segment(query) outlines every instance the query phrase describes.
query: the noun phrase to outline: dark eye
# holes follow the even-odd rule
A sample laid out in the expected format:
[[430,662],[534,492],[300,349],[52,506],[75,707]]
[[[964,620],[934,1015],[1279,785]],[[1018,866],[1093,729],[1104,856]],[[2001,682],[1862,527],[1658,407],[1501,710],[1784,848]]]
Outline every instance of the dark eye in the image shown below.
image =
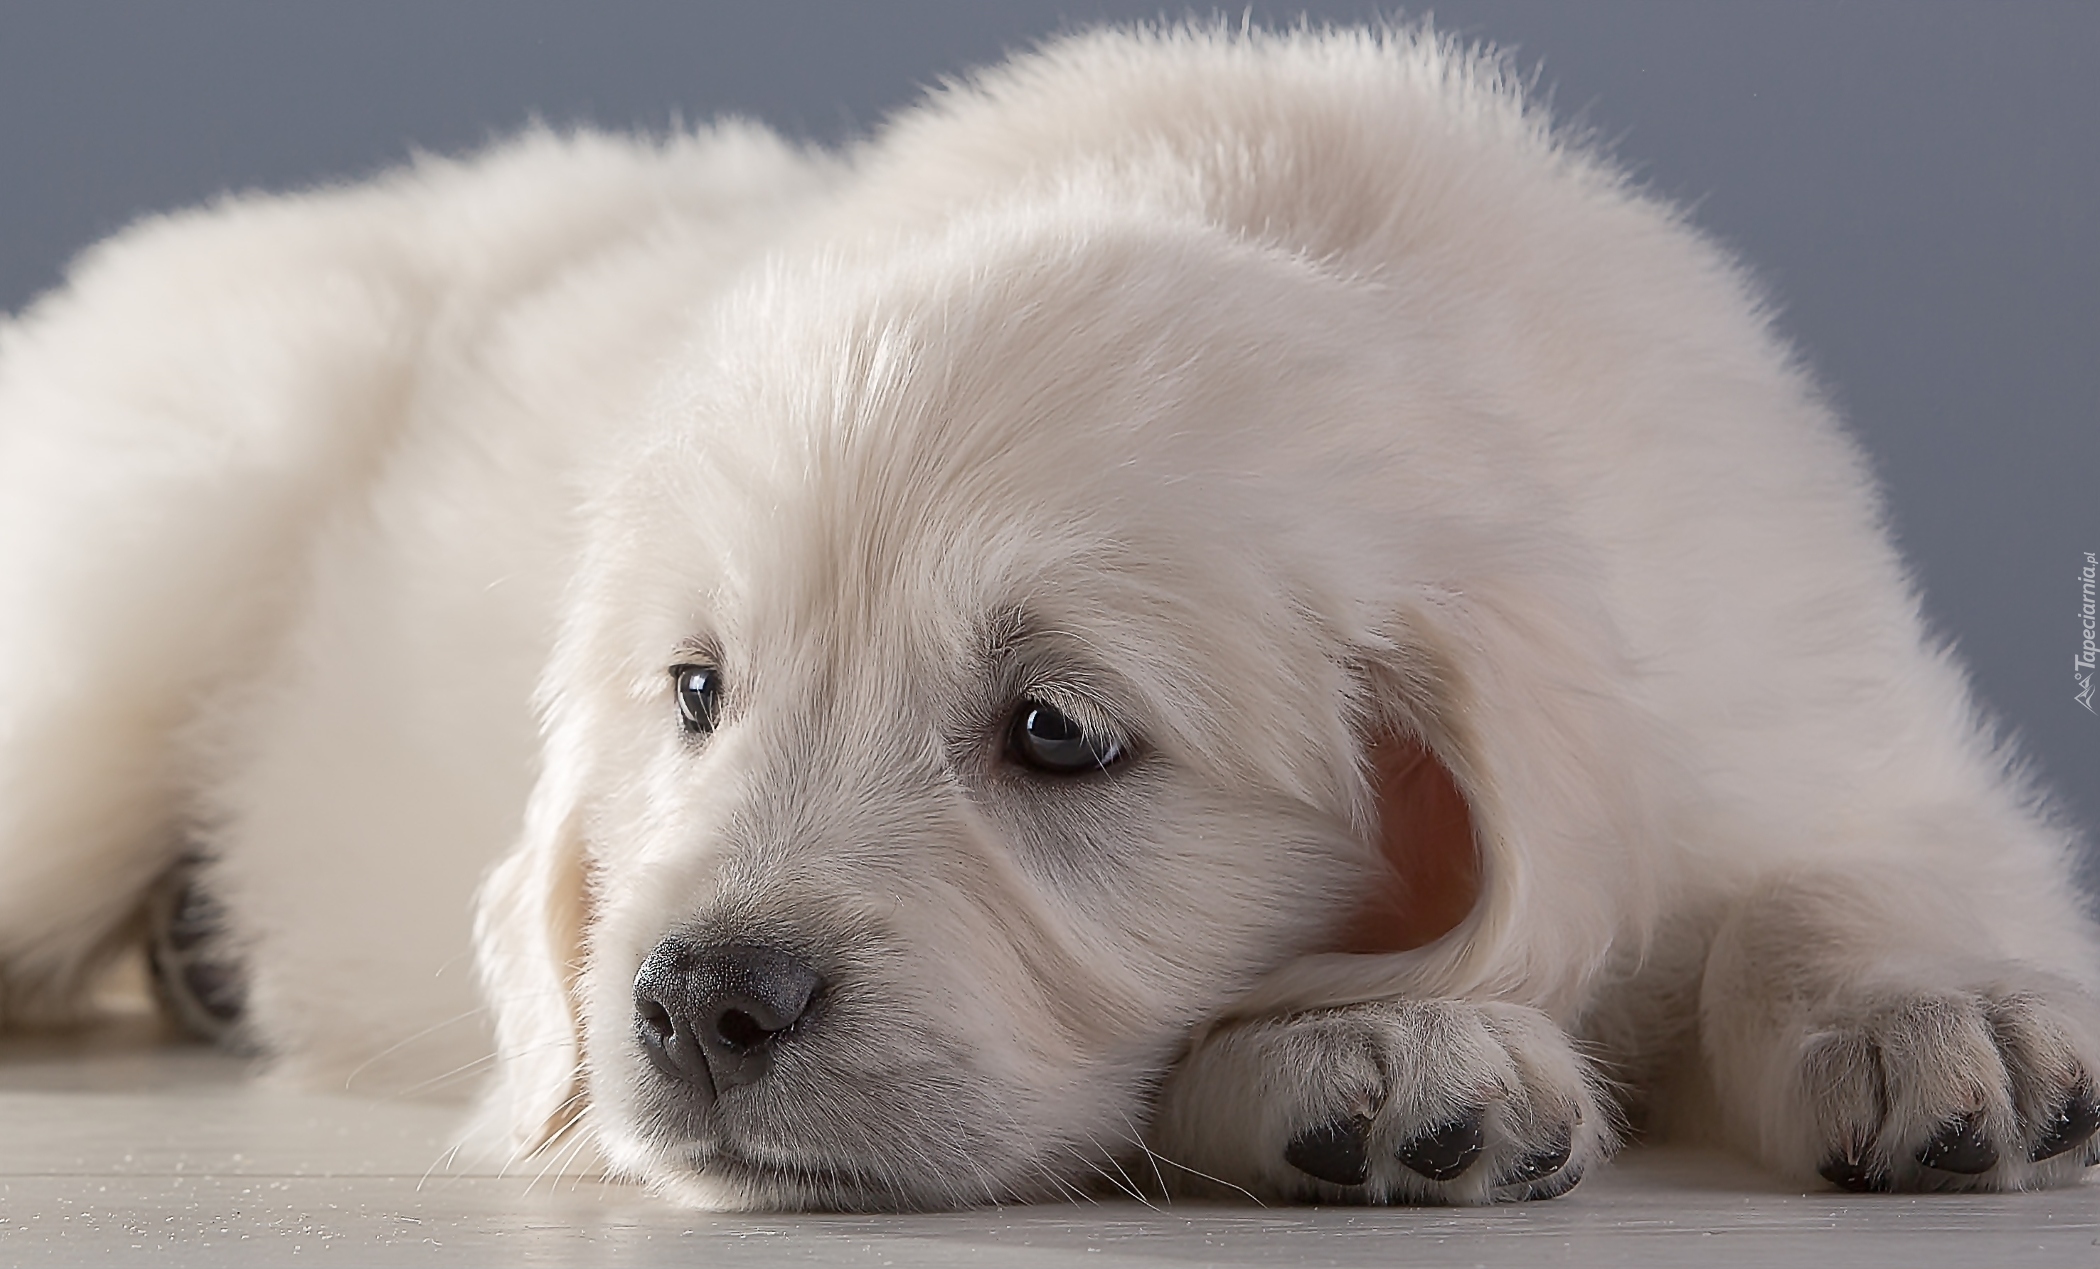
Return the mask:
[[684,728],[691,735],[706,735],[714,729],[719,705],[719,669],[710,665],[685,664],[671,667],[679,710]]
[[1053,706],[1039,701],[1024,700],[1016,711],[1009,735],[1009,749],[1014,759],[1027,767],[1055,774],[1075,774],[1105,769],[1123,757],[1121,746],[1113,740],[1091,735],[1078,723]]

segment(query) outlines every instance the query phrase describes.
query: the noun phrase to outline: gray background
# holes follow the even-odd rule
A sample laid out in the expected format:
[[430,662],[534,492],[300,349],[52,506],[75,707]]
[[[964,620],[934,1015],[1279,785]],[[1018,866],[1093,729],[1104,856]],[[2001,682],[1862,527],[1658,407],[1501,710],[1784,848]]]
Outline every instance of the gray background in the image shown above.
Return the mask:
[[[1513,47],[1565,112],[1582,115],[1654,188],[1696,204],[1698,220],[1745,256],[1781,304],[1783,321],[1873,454],[1936,627],[1961,647],[1987,703],[2023,744],[2089,837],[2100,823],[2100,721],[2072,702],[2081,552],[2100,550],[2100,206],[2100,3],[1696,3],[1691,0],[1597,0],[1583,5],[1457,0],[1436,6],[1440,26]],[[654,127],[734,110],[827,142],[855,135],[934,80],[1076,22],[1155,15],[1161,5],[1094,0],[550,4],[537,0],[359,0],[355,4],[51,0],[0,7],[0,307],[15,309],[56,280],[68,255],[144,211],[191,203],[232,187],[293,185],[376,170],[419,148],[467,148],[531,118]],[[1382,12],[1370,3],[1308,5],[1314,16],[1347,20]],[[1256,19],[1290,19],[1300,8],[1255,4]]]

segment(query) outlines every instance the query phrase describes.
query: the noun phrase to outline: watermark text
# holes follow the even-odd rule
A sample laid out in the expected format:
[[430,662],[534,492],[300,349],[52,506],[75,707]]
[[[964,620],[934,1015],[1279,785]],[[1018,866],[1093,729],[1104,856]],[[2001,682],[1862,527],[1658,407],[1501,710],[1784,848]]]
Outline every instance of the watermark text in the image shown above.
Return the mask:
[[2100,713],[2095,708],[2094,672],[2100,657],[2100,646],[2096,646],[2096,577],[2100,577],[2100,561],[2094,552],[2085,552],[2081,576],[2081,602],[2079,611],[2082,637],[2079,650],[2074,659],[2074,676],[2079,689],[2073,699],[2091,713]]

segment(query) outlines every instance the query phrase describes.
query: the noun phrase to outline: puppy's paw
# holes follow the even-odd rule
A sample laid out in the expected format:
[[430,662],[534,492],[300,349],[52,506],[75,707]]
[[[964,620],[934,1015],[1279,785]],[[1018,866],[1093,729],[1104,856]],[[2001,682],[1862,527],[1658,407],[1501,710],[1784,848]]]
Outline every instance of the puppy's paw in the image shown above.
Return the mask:
[[1842,998],[1823,1009],[1801,1046],[1795,1095],[1816,1172],[1847,1190],[1952,1190],[2033,1188],[2070,1183],[2093,1161],[2100,1109],[2089,1045],[2091,1002],[2071,990],[1997,988],[1978,991],[1881,995],[1864,991]]
[[154,992],[166,1015],[182,1030],[235,1052],[250,1050],[242,1025],[247,1002],[245,974],[229,928],[228,914],[205,884],[203,859],[193,853],[179,858],[148,892],[145,909],[147,963]]
[[1590,1071],[1565,1034],[1537,1010],[1500,1003],[1407,1001],[1364,1004],[1234,1024],[1209,1033],[1171,1075],[1153,1136],[1159,1154],[1199,1191],[1205,1180],[1270,1198],[1383,1203],[1466,1203],[1555,1197],[1574,1187],[1586,1168],[1609,1152],[1614,1138]]

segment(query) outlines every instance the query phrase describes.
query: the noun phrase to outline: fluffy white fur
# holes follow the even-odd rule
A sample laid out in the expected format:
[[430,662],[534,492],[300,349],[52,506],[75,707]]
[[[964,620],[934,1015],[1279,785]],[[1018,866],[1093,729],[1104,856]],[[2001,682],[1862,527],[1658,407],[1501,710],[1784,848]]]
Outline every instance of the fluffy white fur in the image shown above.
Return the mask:
[[[848,155],[811,154],[738,124],[658,142],[534,133],[468,162],[425,161],[373,183],[150,220],[100,247],[0,337],[0,1004],[12,1026],[64,1018],[183,843],[202,844],[249,978],[248,1028],[284,1078],[406,1088],[495,1053],[477,1124],[514,1152],[580,1132],[609,1166],[703,1204],[915,1206],[1062,1194],[1147,1142],[1167,1183],[1293,1197],[1468,1201],[1558,1193],[1611,1148],[1623,1119],[1726,1139],[1790,1176],[1903,1187],[2029,1187],[2079,1177],[2086,1148],[2029,1161],[2100,1065],[2094,932],[2068,877],[2072,844],[1991,748],[1956,665],[1927,639],[1862,463],[1723,253],[1524,103],[1500,63],[1419,33],[1081,35],[938,94]],[[683,1109],[634,1040],[634,977],[657,941],[682,928],[795,947],[824,966],[827,1010],[760,1083]],[[1426,745],[1466,795],[1483,877],[1469,917],[1426,947],[1371,955],[1332,950],[1383,860],[1370,750],[1384,736]],[[1049,781],[1002,758],[1006,719],[1024,696],[1049,699],[1133,756],[1096,776]],[[1362,1186],[1319,1181],[1285,1160],[1306,1130],[1353,1118],[1369,1157]],[[725,713],[703,745],[682,732],[666,667],[699,658],[721,667]],[[1401,1166],[1410,1141],[1473,1114],[1482,1153],[1453,1180]],[[1997,1155],[1980,1173],[1925,1168],[1917,1154],[1959,1119]]]

